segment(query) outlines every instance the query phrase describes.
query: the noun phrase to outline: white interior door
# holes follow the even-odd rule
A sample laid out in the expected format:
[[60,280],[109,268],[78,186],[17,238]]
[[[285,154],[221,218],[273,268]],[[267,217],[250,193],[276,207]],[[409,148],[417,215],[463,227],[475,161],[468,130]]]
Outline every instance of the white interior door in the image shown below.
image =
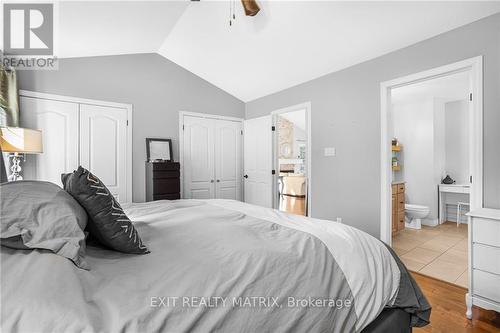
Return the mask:
[[244,121],[244,184],[245,202],[266,207],[272,208],[272,148],[271,115],[253,119]]
[[242,145],[242,122],[225,120],[216,120],[215,125],[215,152],[216,190],[216,198],[237,200],[241,200],[242,196]]
[[183,171],[184,197],[188,199],[211,199],[215,197],[215,171],[214,166],[215,162],[214,149],[215,145],[214,140],[215,124],[216,120],[212,119],[189,116],[184,116],[183,121],[184,130],[183,131]]
[[120,108],[92,105],[84,104],[80,104],[80,164],[96,175],[106,186],[117,199],[120,202],[130,202],[131,198],[127,198],[127,110]]
[[24,164],[24,179],[28,179],[48,181],[62,186],[61,179],[61,174],[74,171],[79,166],[78,145],[79,126],[78,125],[79,105],[75,103],[44,99],[40,99],[20,96],[20,104],[21,126],[27,128],[42,130],[43,153],[36,155],[27,155],[27,160]]

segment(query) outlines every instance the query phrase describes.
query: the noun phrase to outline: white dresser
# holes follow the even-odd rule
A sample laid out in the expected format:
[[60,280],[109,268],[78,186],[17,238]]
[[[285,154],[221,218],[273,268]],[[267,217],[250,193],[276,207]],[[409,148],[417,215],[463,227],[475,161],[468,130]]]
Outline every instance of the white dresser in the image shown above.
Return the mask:
[[483,208],[468,212],[469,220],[469,292],[466,296],[467,312],[466,314],[469,319],[472,317],[472,304],[488,310],[494,310],[500,313],[500,210]]

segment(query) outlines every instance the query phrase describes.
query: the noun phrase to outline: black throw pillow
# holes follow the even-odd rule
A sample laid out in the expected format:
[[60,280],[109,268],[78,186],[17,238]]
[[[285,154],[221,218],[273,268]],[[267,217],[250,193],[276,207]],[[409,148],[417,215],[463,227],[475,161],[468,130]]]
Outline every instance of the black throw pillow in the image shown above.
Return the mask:
[[84,168],[80,166],[77,170],[72,173],[60,175],[65,190],[73,196],[87,212],[89,219],[87,226],[91,236],[95,238],[104,245],[110,248],[124,253],[143,254],[149,253],[149,251],[142,241],[137,231],[119,204],[114,197],[102,182],[94,175]]

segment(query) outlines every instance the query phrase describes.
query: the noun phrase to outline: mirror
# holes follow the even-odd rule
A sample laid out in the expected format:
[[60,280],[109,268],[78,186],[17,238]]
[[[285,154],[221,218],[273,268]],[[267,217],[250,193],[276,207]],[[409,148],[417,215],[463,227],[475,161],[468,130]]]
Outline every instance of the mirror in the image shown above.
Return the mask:
[[172,147],[172,143],[171,139],[160,139],[146,138],[147,160],[149,162],[166,162],[164,161],[172,162],[173,160]]

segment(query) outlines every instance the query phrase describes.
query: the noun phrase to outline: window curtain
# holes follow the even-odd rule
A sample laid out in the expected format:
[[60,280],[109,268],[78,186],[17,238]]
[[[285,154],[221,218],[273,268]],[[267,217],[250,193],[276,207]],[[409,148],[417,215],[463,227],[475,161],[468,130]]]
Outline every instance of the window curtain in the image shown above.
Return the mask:
[[17,82],[16,73],[14,70],[9,70],[0,65],[0,126],[19,126],[19,103]]
[[[9,70],[0,65],[0,127],[9,126],[19,126],[19,102],[17,81],[15,69]],[[7,181],[8,159],[7,154],[1,153],[1,147],[0,150],[0,183]]]

